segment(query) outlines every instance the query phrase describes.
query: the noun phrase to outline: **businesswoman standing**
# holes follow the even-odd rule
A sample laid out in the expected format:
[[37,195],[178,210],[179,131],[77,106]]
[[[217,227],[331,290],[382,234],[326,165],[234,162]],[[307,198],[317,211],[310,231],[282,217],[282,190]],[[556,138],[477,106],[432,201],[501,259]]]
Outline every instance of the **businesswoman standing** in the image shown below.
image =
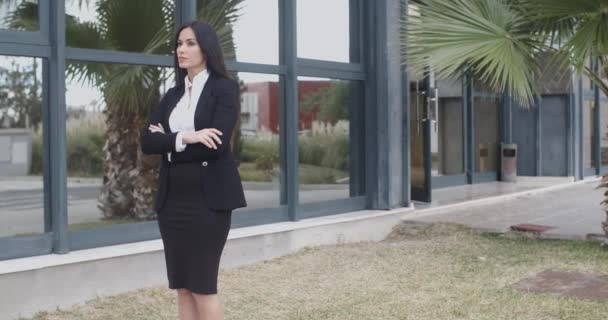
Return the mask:
[[217,295],[217,280],[220,258],[230,229],[232,210],[246,205],[242,184],[230,147],[231,135],[239,114],[239,87],[237,82],[231,79],[227,72],[217,34],[209,24],[196,21],[183,25],[177,32],[174,55],[177,85],[167,91],[156,109],[151,112],[149,126],[142,130],[141,143],[143,154],[162,154],[159,176],[159,184],[155,206],[160,231],[164,246],[169,288],[177,290],[178,311],[180,320],[192,320],[196,319],[215,320],[223,319],[223,311]]

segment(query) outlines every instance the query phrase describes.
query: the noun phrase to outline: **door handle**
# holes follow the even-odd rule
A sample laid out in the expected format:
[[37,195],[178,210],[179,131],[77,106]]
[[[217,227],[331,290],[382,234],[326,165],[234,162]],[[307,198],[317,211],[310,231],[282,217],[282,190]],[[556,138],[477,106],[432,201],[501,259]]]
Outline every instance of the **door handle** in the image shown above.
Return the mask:
[[438,88],[434,88],[432,92],[433,92],[433,96],[429,96],[427,99],[428,110],[433,112],[428,112],[427,120],[431,121],[434,125],[434,129],[437,133],[439,116],[438,114],[439,94],[439,90]]
[[439,99],[439,90],[440,89],[436,88],[434,90],[435,95],[434,98],[434,112],[434,123],[435,131],[436,133],[438,129],[439,115],[438,111]]
[[416,119],[416,128],[418,135],[420,132],[420,120],[421,122],[420,115],[420,96],[421,94],[419,85],[419,81],[416,81]]

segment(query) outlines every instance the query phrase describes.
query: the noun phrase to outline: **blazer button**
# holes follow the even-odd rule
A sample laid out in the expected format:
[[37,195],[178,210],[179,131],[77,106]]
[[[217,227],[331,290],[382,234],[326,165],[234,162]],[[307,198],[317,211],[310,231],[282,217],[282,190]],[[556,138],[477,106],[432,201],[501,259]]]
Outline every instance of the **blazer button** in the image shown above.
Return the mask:
[[205,167],[209,166],[208,165],[208,164],[205,160],[203,163],[202,161],[202,166]]

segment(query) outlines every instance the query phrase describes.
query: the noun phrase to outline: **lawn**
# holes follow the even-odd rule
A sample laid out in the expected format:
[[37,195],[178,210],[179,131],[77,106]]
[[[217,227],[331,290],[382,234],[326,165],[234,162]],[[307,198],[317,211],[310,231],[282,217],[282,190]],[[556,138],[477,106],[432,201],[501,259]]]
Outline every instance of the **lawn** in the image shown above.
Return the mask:
[[[565,319],[605,320],[608,313],[608,301],[583,300],[546,294],[541,295],[518,292],[510,287],[513,283],[547,269],[608,274],[608,251],[595,242],[575,241],[538,240],[516,234],[481,234],[459,226],[441,224],[425,226],[403,224],[384,241],[306,248],[290,255],[244,267],[221,272],[219,284],[220,296],[224,304],[226,319],[236,320],[287,319],[301,320],[310,319],[348,320],[353,319],[433,319],[501,319],[542,320]],[[172,292],[163,287],[140,290],[121,295],[97,299],[70,309],[40,314],[31,319],[83,319],[176,319],[175,299]]]

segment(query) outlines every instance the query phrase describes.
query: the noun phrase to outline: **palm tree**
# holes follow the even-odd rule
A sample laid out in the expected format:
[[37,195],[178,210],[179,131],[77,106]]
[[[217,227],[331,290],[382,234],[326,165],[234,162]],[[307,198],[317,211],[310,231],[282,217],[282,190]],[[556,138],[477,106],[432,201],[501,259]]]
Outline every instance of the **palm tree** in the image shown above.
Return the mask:
[[[537,91],[536,84],[545,74],[544,70],[569,67],[592,80],[603,93],[608,96],[608,83],[604,82],[608,73],[608,0],[421,0],[412,2],[409,16],[403,19],[404,39],[403,60],[416,72],[421,73],[431,68],[442,78],[461,78],[470,72],[474,77],[483,81],[498,93],[506,91],[525,105],[529,105]],[[603,227],[608,239],[608,190],[602,203],[607,214]],[[539,61],[548,55],[552,56],[548,68],[541,67]],[[604,175],[599,187],[608,189],[608,175]]]
[[[103,95],[106,107],[104,111],[107,126],[104,163],[103,185],[98,200],[98,206],[106,217],[126,217],[140,219],[154,218],[153,205],[159,156],[144,156],[139,149],[139,129],[145,126],[150,109],[159,99],[161,86],[172,76],[171,72],[159,67],[67,61],[67,74],[69,78],[88,83],[100,89]],[[175,11],[174,0],[72,0],[82,5],[94,3],[98,19],[95,23],[79,21],[76,17],[66,16],[66,43],[71,47],[123,51],[167,55],[171,54]],[[236,57],[231,25],[238,17],[237,11],[242,0],[200,0],[198,4],[197,18],[211,23],[218,32],[224,53],[229,58]],[[38,10],[24,10],[25,6],[31,7],[37,4],[25,2],[19,5],[8,18],[12,26],[23,28],[34,19],[30,14],[36,14]]]
[[608,1],[603,0],[420,0],[411,2],[409,17],[403,19],[404,60],[415,72],[422,72],[431,67],[438,76],[445,78],[459,78],[470,72],[497,92],[507,91],[527,106],[537,91],[535,85],[545,69],[539,65],[540,58],[547,54],[553,55],[552,66],[571,66],[594,81],[603,92],[608,96],[608,85],[602,82],[598,73],[585,62],[598,59],[605,67],[608,53]]

